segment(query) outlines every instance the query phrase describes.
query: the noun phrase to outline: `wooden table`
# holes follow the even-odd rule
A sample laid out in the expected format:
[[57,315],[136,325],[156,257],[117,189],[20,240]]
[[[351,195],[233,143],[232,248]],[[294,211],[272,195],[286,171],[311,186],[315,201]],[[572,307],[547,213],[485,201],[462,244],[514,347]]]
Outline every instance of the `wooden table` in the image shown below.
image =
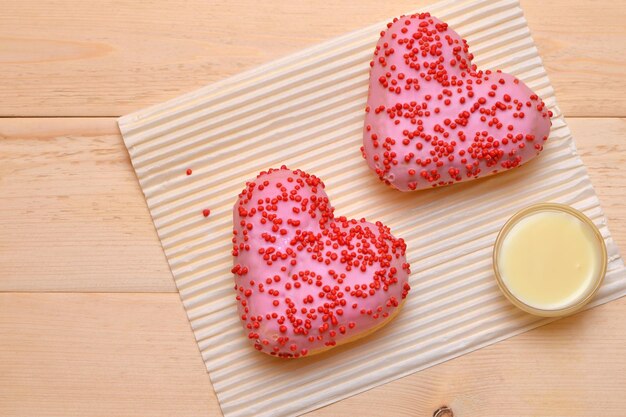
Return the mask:
[[[323,40],[429,3],[425,0],[361,0],[334,2],[325,0],[198,0],[72,1],[0,0],[0,416],[193,416],[220,415],[219,408],[115,122],[117,116],[172,97]],[[449,404],[458,416],[626,416],[626,299],[622,299],[448,362],[311,413],[316,416],[429,416],[441,404]],[[626,4],[613,0],[523,0],[523,7],[558,97],[607,215],[614,239],[626,251],[626,180],[622,171],[626,164]]]

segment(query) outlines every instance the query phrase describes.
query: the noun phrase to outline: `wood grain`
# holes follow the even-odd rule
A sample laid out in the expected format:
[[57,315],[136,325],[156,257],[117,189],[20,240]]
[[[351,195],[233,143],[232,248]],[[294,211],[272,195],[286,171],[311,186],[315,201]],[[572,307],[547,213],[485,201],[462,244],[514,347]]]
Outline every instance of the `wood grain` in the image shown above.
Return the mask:
[[[175,287],[139,188],[114,119],[0,119],[0,193],[3,199],[0,212],[0,291],[175,291]],[[626,248],[626,199],[626,183],[619,168],[626,165],[626,119],[570,119],[570,126],[609,220],[609,226],[616,241],[621,248]]]
[[175,291],[175,286],[126,151],[113,119],[26,119],[0,119],[0,246],[0,291]]
[[626,384],[626,357],[623,346],[626,342],[626,326],[622,318],[626,307],[626,298],[616,301],[545,326],[360,394],[308,414],[312,417],[326,417],[352,415],[367,417],[391,416],[398,417],[431,416],[434,410],[443,405],[448,405],[457,417],[515,417],[530,416],[553,417],[588,417],[592,416],[623,417],[625,408],[624,391]]
[[[331,2],[322,0],[264,0],[260,2],[245,0],[183,0],[122,2],[111,0],[95,2],[22,0],[18,1],[0,0],[0,89],[3,99],[0,103],[0,116],[117,116],[154,104],[330,38],[429,4],[435,0],[397,0],[390,2],[371,0]],[[626,8],[614,6],[616,1],[522,0],[529,23],[565,114],[569,116],[626,116],[626,81],[623,57],[626,53]]]
[[614,239],[618,245],[622,254],[626,253],[626,179],[622,171],[626,165],[626,119],[582,118],[568,118],[567,122],[571,130],[580,155],[587,168],[590,177],[608,221],[609,228]]
[[[113,118],[0,119],[0,415],[9,417],[54,416],[217,416],[221,414]],[[159,0],[79,2],[71,0],[0,0],[0,116],[118,116],[162,101],[338,35],[431,3],[436,0],[353,1],[331,2],[319,0]],[[313,412],[312,416],[428,416],[443,403],[451,406],[457,416],[505,417],[510,416],[623,416],[626,408],[625,298],[442,364]],[[619,247],[626,250],[626,182],[620,172],[626,164],[626,119],[589,117],[626,117],[626,7],[616,1],[520,0],[565,115],[586,117],[568,120]],[[92,293],[38,293],[34,291],[64,291]],[[104,293],[138,291],[132,294]]]
[[51,416],[217,416],[221,414],[183,308],[177,294],[0,294],[0,415],[4,417]]
[[[177,294],[13,294],[0,294],[0,413],[3,417],[52,416],[219,416],[219,408]],[[613,302],[477,351],[339,402],[309,414],[320,417],[359,415],[366,417],[395,416],[431,416],[434,409],[444,404],[449,405],[458,417],[586,416],[622,417],[624,408],[623,392],[626,385],[626,356],[622,353],[626,339],[626,326],[622,319],[626,306],[626,298]]]

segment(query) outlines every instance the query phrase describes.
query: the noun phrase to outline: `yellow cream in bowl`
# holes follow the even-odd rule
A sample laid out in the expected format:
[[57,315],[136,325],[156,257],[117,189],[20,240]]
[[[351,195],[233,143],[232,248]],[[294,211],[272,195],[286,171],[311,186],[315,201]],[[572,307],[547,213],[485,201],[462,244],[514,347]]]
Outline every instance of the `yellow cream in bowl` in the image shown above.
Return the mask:
[[551,316],[565,314],[575,311],[587,302],[598,287],[605,273],[606,261],[606,252],[603,241],[597,229],[585,216],[569,207],[553,204],[543,204],[530,207],[518,213],[506,224],[498,238],[494,252],[494,267],[500,285],[507,297],[522,309],[538,315]]

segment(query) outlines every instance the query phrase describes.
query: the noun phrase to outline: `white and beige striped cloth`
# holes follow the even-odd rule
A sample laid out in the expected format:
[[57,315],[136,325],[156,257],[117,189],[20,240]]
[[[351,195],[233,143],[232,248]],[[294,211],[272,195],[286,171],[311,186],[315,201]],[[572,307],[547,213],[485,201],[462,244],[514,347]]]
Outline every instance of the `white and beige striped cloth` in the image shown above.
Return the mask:
[[[481,69],[498,68],[520,77],[543,98],[555,115],[550,139],[543,154],[520,169],[473,182],[413,193],[401,193],[381,184],[362,159],[359,150],[368,83],[369,61],[383,23],[366,28],[206,87],[170,101],[121,118],[118,122],[224,415],[228,416],[283,416],[300,414],[488,345],[546,323],[511,306],[499,292],[492,272],[491,251],[498,230],[516,210],[535,202],[551,201],[569,204],[581,210],[599,226],[607,244],[610,261],[605,283],[591,305],[598,305],[626,294],[626,270],[606,226],[606,221],[566,123],[557,107],[554,94],[517,0],[446,1],[423,9],[446,21],[468,41]],[[412,291],[400,315],[384,329],[358,342],[310,358],[289,361],[277,360],[253,350],[237,318],[231,269],[231,209],[246,180],[254,177],[258,171],[283,164],[321,176],[338,214],[382,221],[407,242]],[[206,207],[213,213],[206,219],[201,213]],[[191,176],[184,175],[187,168],[194,169]]]

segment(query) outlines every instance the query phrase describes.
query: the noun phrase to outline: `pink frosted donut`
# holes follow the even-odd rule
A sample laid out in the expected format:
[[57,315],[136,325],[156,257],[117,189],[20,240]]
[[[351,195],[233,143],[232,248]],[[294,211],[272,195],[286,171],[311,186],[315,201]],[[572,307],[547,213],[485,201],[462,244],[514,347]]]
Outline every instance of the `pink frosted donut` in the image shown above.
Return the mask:
[[400,308],[410,288],[407,281],[410,271],[405,255],[406,246],[403,240],[391,235],[389,228],[379,222],[373,224],[363,220],[352,220],[335,216],[321,180],[300,170],[293,171],[284,167],[261,173],[241,192],[233,210],[233,248],[235,284],[240,318],[249,338],[257,350],[280,357],[295,358],[313,354],[359,338],[381,327],[393,318]]
[[364,128],[363,155],[371,169],[386,183],[402,191],[416,190],[470,180],[519,166],[540,153],[549,134],[552,114],[539,97],[522,82],[511,75],[500,72],[478,71],[474,64],[466,42],[445,23],[426,13],[400,17],[388,25],[377,44],[371,64],[369,91]]

